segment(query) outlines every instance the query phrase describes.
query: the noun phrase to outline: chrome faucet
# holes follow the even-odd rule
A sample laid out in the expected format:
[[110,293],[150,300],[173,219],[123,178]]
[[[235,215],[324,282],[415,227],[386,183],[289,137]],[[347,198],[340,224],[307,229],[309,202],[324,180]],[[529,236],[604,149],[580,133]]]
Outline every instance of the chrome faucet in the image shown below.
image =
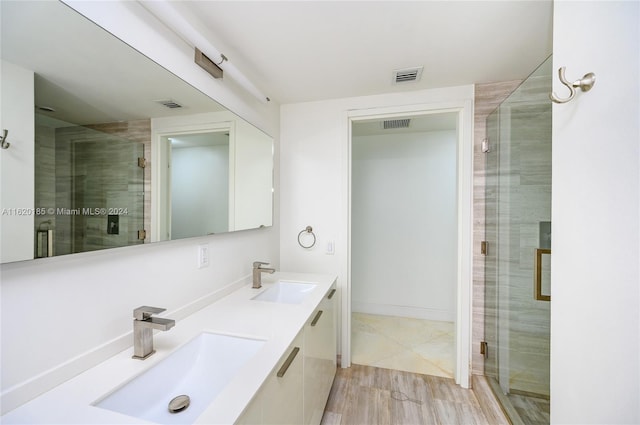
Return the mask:
[[134,353],[133,358],[143,360],[155,353],[153,346],[153,329],[157,329],[162,331],[166,331],[172,328],[175,324],[175,320],[153,317],[151,315],[161,313],[167,309],[145,306],[137,307],[133,312],[134,320],[133,319],[134,337]]
[[263,273],[267,273],[271,274],[275,272],[275,269],[271,268],[266,268],[260,267],[264,265],[269,265],[269,263],[261,262],[257,261],[253,263],[253,284],[252,288],[261,288],[262,284],[261,279]]

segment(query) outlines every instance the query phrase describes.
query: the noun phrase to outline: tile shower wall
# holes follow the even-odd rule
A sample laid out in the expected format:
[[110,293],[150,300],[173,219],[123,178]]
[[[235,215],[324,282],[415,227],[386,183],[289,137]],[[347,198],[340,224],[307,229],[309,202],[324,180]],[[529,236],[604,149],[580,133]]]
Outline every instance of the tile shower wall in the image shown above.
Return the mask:
[[[35,133],[34,155],[35,170],[34,182],[35,192],[35,207],[45,211],[50,208],[54,208],[56,204],[55,156],[55,129],[43,122],[37,114],[35,121],[36,128]],[[40,247],[37,240],[41,237],[38,231],[45,231],[56,228],[56,214],[51,214],[41,215],[39,214],[34,217],[35,233],[36,237],[34,259],[48,255],[44,246],[46,239],[40,241]]]
[[[149,119],[87,126],[62,127],[54,129],[44,123],[38,126],[36,141],[36,155],[39,166],[36,170],[36,206],[49,210],[46,215],[38,216],[35,224],[36,230],[54,229],[54,254],[59,255],[141,243],[138,239],[137,230],[150,229],[150,171],[148,166],[144,170],[137,167],[137,157],[150,157],[150,146],[151,132]],[[125,208],[127,213],[119,214],[119,234],[107,234],[107,217],[103,215],[93,216],[64,211],[71,208]]]
[[[517,391],[545,396],[549,396],[550,369],[549,359],[550,331],[550,301],[535,300],[533,286],[536,248],[540,248],[540,222],[551,222],[551,103],[548,98],[551,79],[550,65],[543,65],[540,70],[526,80],[501,107],[501,116],[508,114],[509,124],[505,133],[505,122],[500,123],[499,161],[500,185],[499,189],[498,236],[501,251],[498,257],[498,304],[501,316],[499,326],[505,326],[503,317],[507,316],[508,339],[499,334],[498,344],[506,351],[509,373],[508,389],[513,393]],[[508,302],[504,297],[503,293],[508,293]],[[509,206],[504,207],[505,197]],[[499,366],[503,368],[504,357]]]
[[89,125],[86,127],[105,133],[114,135],[134,143],[140,143],[144,146],[143,155],[146,160],[146,165],[144,169],[144,202],[143,206],[144,210],[144,228],[146,232],[145,244],[151,240],[152,233],[151,222],[151,174],[152,170],[151,157],[151,120],[137,120],[135,121],[109,123]]
[[479,349],[481,341],[485,339],[484,330],[485,314],[495,316],[497,312],[490,310],[485,311],[485,258],[481,253],[481,241],[485,240],[485,155],[482,151],[482,142],[486,135],[486,118],[522,81],[511,81],[475,85],[474,117],[474,140],[473,213],[474,217],[473,238],[473,298],[472,343],[472,374],[484,375],[484,358]]
[[[490,140],[490,153],[486,154],[485,209],[485,237],[489,244],[489,250],[485,263],[485,339],[489,345],[489,356],[485,361],[485,374],[496,379],[505,394],[535,395],[544,398],[549,396],[549,322],[550,303],[534,297],[534,269],[537,248],[547,248],[549,240],[541,241],[541,224],[551,222],[551,103],[548,97],[551,79],[550,61],[546,61],[487,118],[487,133]],[[548,261],[545,261],[546,279],[548,283]]]

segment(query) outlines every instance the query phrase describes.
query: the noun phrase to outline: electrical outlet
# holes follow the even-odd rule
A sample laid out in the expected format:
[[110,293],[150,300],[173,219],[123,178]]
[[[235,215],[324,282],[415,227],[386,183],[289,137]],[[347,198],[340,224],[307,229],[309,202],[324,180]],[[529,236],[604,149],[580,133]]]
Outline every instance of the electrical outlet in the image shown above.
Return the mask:
[[326,255],[334,255],[335,253],[335,243],[332,239],[331,241],[328,241],[326,245],[326,252],[325,250]]
[[210,266],[209,265],[209,245],[207,244],[203,244],[198,247],[198,258],[197,256],[198,264],[198,269],[202,268]]

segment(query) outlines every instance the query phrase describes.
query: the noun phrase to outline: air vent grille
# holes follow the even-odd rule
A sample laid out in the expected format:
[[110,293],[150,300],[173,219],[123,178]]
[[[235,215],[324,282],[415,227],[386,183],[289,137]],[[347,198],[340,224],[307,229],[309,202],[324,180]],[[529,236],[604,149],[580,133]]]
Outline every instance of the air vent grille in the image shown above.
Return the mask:
[[386,120],[382,122],[383,129],[387,130],[388,129],[393,129],[408,128],[410,124],[410,119],[398,119],[394,120]]
[[182,108],[183,106],[179,103],[174,100],[170,99],[165,99],[167,100],[156,100],[155,102],[160,104],[168,108],[173,109]]
[[420,80],[423,69],[423,67],[417,67],[413,68],[410,68],[393,71],[393,79],[395,84],[401,83],[412,82],[416,82]]

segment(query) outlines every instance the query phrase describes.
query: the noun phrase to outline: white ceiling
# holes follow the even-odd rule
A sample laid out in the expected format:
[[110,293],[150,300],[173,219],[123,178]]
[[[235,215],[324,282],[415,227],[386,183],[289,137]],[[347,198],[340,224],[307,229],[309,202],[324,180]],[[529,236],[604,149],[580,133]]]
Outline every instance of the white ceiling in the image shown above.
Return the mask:
[[[184,1],[174,3],[229,59],[267,95],[278,103],[288,103],[524,78],[551,53],[552,0],[522,1],[317,1]],[[218,110],[222,108],[191,87],[121,43],[114,43],[114,38],[58,2],[2,2],[2,58],[36,71],[38,88],[37,104],[57,109],[56,117],[78,123],[92,123]],[[424,65],[421,82],[392,85],[392,70]],[[181,111],[170,111],[154,102],[160,99],[173,99],[187,106]],[[127,77],[117,77],[121,70]]]
[[[523,79],[552,53],[552,0],[518,1],[424,1],[200,1],[175,3],[178,8],[209,34],[212,43],[261,90],[268,96],[281,103],[288,103],[468,84]],[[392,70],[424,65],[422,79],[417,84],[392,85]]]
[[[205,95],[116,38],[62,3],[53,1],[10,1],[0,0],[2,34],[0,38],[2,59],[31,70],[35,72],[35,101],[37,106],[54,108],[55,112],[38,112],[59,120],[77,124],[89,124],[221,111],[225,109]],[[172,99],[184,106],[178,109],[169,109],[156,101]]]

